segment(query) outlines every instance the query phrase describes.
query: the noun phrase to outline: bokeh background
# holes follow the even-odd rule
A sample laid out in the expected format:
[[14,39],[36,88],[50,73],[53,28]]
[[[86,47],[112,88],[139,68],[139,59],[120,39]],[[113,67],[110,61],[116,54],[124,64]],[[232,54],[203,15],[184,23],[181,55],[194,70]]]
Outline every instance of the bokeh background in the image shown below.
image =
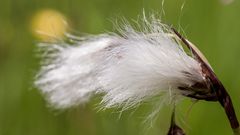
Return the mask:
[[[47,18],[39,19],[39,14],[45,11],[54,11],[58,17],[66,19],[69,23],[69,29],[71,32],[96,34],[108,31],[114,30],[112,21],[124,17],[130,20],[137,19],[138,15],[142,13],[143,7],[147,14],[151,12],[161,12],[164,7],[165,14],[162,18],[164,22],[177,28],[181,26],[188,38],[200,48],[209,60],[216,73],[225,85],[232,97],[238,117],[240,118],[240,29],[240,0],[165,0],[163,8],[161,0],[0,0],[0,135],[165,135],[168,128],[170,116],[169,109],[163,109],[156,121],[152,123],[142,124],[147,114],[151,111],[147,105],[143,105],[137,109],[123,112],[121,116],[113,110],[99,111],[96,106],[98,99],[96,99],[87,105],[64,111],[59,110],[55,110],[49,107],[39,92],[33,86],[33,80],[36,73],[39,68],[39,60],[36,56],[37,43],[43,39],[33,32],[37,28],[48,31],[49,25],[40,25],[42,20],[48,22]],[[193,106],[189,115],[187,114],[191,101],[185,99],[182,104],[178,107],[179,121],[180,125],[185,129],[188,135],[228,135],[232,134],[229,124],[223,110],[218,103],[199,102]],[[65,31],[64,24],[53,22],[53,27],[59,28],[59,32]]]

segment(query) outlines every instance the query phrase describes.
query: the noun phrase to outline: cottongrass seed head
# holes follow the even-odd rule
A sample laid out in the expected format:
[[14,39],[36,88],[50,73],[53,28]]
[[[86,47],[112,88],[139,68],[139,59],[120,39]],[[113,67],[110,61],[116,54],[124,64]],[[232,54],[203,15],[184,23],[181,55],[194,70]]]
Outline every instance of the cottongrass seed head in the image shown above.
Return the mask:
[[[159,20],[154,17],[148,19],[144,16],[142,21],[140,22],[141,26],[135,28],[127,24],[122,26],[118,33],[109,33],[93,36],[84,37],[70,45],[68,42],[45,43],[41,43],[39,48],[44,49],[42,66],[35,80],[35,84],[46,97],[50,104],[57,108],[67,108],[86,103],[93,95],[98,94],[103,95],[101,104],[103,108],[118,107],[130,108],[155,96],[173,95],[185,95],[192,94],[194,91],[184,90],[181,88],[190,88],[197,84],[205,84],[205,79],[200,64],[192,56],[187,54],[181,45],[181,41],[173,32],[170,27],[164,24]],[[175,100],[175,98],[170,99]]]

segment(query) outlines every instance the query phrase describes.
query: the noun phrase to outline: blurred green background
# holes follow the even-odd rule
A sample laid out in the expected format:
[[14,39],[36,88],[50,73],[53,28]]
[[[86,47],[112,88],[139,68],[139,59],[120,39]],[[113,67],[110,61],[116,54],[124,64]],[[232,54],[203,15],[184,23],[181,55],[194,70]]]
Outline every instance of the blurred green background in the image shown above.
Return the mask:
[[[32,19],[40,10],[48,9],[52,9],[64,15],[70,22],[70,26],[75,32],[96,34],[113,30],[113,26],[112,21],[123,16],[129,19],[136,19],[144,8],[147,14],[150,12],[161,12],[162,6],[162,0],[0,0],[0,135],[165,135],[168,128],[170,114],[167,108],[163,110],[155,123],[142,124],[147,113],[151,111],[146,104],[136,110],[132,110],[122,113],[121,117],[114,111],[110,110],[98,112],[96,108],[97,99],[83,107],[78,107],[74,109],[62,111],[56,110],[49,108],[41,95],[32,85],[34,76],[39,68],[39,60],[36,56],[36,45],[38,41],[33,35],[31,27]],[[240,1],[222,0],[165,0],[164,7],[165,15],[163,19],[165,23],[172,25],[178,28],[180,24],[189,39],[199,47],[209,60],[216,73],[228,90],[233,100],[237,114],[240,118],[240,31]],[[185,117],[191,102],[187,100],[178,107],[180,124],[186,131],[188,135],[231,135],[231,129],[223,110],[218,103],[214,103],[200,102],[194,105],[189,115]],[[184,7],[181,11],[181,7],[185,3]]]

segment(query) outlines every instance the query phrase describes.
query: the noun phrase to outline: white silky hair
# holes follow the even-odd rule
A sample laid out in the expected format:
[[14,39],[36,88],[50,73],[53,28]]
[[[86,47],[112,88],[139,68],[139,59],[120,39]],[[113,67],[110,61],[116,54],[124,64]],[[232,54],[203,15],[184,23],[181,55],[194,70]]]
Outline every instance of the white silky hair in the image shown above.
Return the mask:
[[118,107],[130,108],[153,97],[172,94],[179,95],[184,93],[178,88],[181,86],[189,86],[193,85],[197,82],[203,82],[204,78],[201,71],[201,67],[199,63],[185,52],[180,43],[180,40],[174,35],[169,27],[161,23],[161,21],[152,17],[149,22],[144,16],[141,26],[136,29],[129,25],[125,25],[119,30],[119,34],[113,33],[103,34],[86,38],[76,42],[72,46],[64,42],[46,44],[46,43],[39,44],[45,51],[42,66],[36,78],[35,84],[46,97],[50,104],[57,108],[67,108],[86,103],[94,95],[99,93],[103,95],[101,104],[103,108]]

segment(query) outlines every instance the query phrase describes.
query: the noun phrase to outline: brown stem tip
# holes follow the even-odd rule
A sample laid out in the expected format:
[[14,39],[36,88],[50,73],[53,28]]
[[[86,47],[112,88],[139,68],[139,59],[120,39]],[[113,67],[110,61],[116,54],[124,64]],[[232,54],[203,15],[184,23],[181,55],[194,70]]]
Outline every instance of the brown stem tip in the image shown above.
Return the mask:
[[207,82],[208,85],[209,83],[210,88],[209,88],[212,92],[208,94],[211,96],[206,96],[208,98],[204,98],[205,96],[201,94],[201,98],[198,98],[198,97],[194,95],[190,95],[189,97],[194,98],[201,100],[214,101],[218,101],[224,109],[227,116],[229,120],[231,127],[236,135],[237,132],[239,135],[239,123],[235,113],[233,105],[230,97],[228,93],[221,82],[217,77],[216,75],[210,66],[210,65],[200,51],[190,42],[181,35],[176,30],[172,28],[173,31],[182,42],[191,50],[194,57],[201,65],[202,71],[206,78]]
[[185,135],[184,131],[182,130],[184,129],[182,129],[176,124],[175,119],[175,107],[172,113],[171,120],[171,126],[170,127],[167,135]]
[[175,124],[171,125],[171,126],[167,135],[185,135],[184,131],[178,126]]

